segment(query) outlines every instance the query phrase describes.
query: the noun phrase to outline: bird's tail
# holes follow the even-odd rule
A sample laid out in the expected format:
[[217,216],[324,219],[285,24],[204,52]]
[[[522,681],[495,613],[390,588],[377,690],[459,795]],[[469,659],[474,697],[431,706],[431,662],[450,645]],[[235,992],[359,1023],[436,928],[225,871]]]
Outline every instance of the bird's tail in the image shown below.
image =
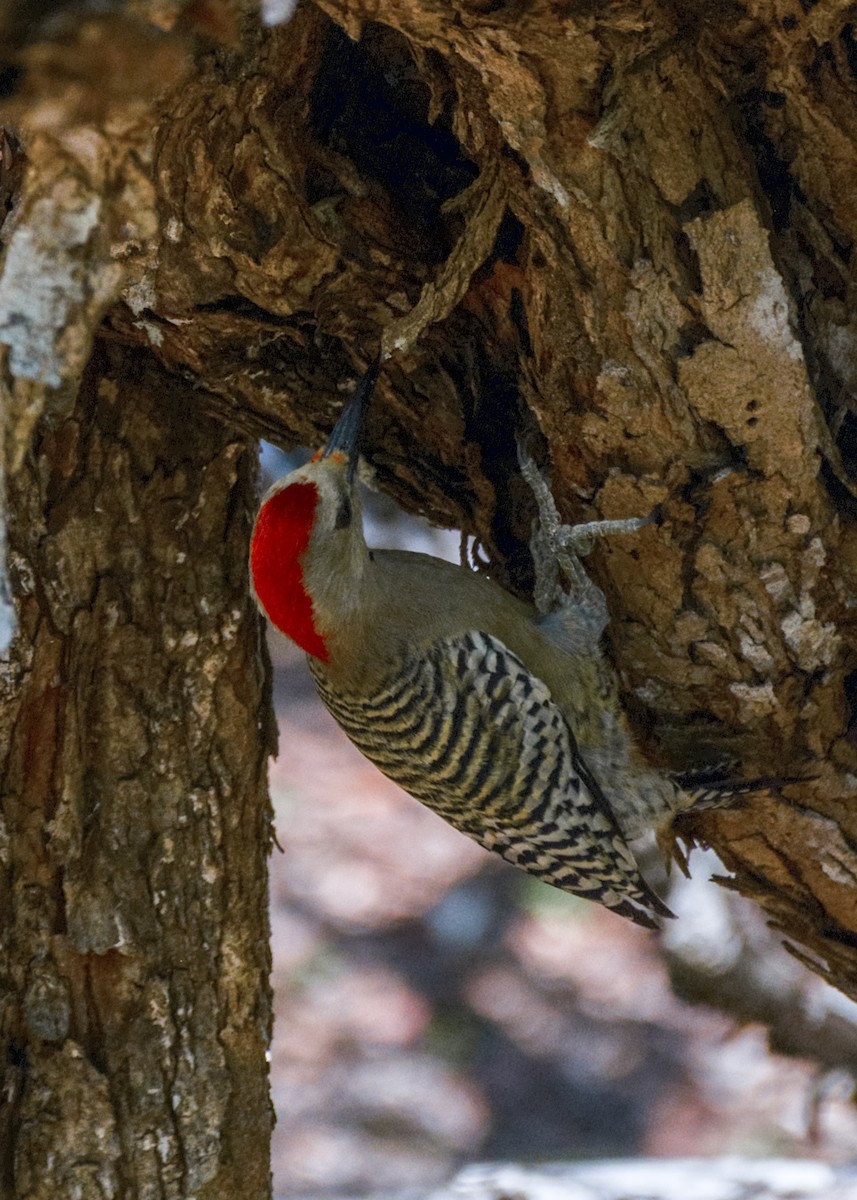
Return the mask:
[[681,813],[735,806],[743,796],[756,792],[769,791],[778,792],[783,786],[817,779],[815,775],[792,776],[780,775],[758,776],[747,779],[741,779],[720,764],[715,767],[696,769],[676,774],[672,778],[688,799],[681,807]]
[[[675,818],[701,811],[738,807],[746,795],[766,791],[778,792],[783,786],[817,779],[816,775],[791,776],[781,775],[759,776],[741,780],[723,763],[712,767],[696,769],[674,774],[671,778],[684,795],[684,802],[679,805]],[[693,847],[701,843],[697,833],[682,824],[671,823],[657,833],[657,841],[667,863],[675,861],[684,875],[689,877],[688,854]]]

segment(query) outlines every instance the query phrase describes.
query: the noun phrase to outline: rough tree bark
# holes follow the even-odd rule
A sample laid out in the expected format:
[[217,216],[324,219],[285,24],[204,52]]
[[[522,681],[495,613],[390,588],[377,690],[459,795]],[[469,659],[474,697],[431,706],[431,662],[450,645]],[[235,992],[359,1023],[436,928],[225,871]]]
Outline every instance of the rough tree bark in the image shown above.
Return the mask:
[[4,707],[2,934],[2,1030],[7,1052],[0,1138],[0,1169],[8,1195],[32,1197],[226,1197],[265,1194],[270,1115],[264,1067],[269,1021],[265,864],[269,839],[265,743],[258,738],[264,691],[257,622],[246,597],[243,563],[255,474],[253,447],[209,418],[187,419],[187,386],[167,377],[146,355],[112,351],[92,357],[72,413],[40,432],[10,491],[10,547],[21,628]]
[[[3,1169],[8,1194],[37,1196],[47,1152],[68,1172],[90,1170],[104,1196],[225,1196],[239,1172],[243,1197],[263,1196],[265,998],[262,899],[266,831],[260,779],[268,735],[262,719],[257,644],[243,577],[251,438],[317,444],[334,419],[343,385],[381,344],[390,352],[366,445],[380,483],[407,505],[476,536],[491,570],[509,587],[527,590],[529,501],[516,473],[514,430],[539,428],[560,507],[570,519],[662,512],[661,523],[597,549],[590,562],[611,603],[609,642],[632,720],[653,759],[670,768],[731,757],[750,775],[789,771],[817,778],[690,824],[814,969],[857,996],[857,768],[852,709],[855,687],[857,281],[857,45],[852,8],[840,0],[750,0],[703,5],[481,0],[302,0],[287,23],[266,29],[249,5],[138,0],[126,14],[75,16],[36,30],[6,13],[25,73],[6,106],[4,258],[0,283],[5,445],[20,630],[6,674],[4,1033],[9,1059]],[[102,1143],[75,1159],[67,1147],[83,1134],[82,1093],[103,1111]],[[196,1062],[200,1094],[181,1091]]]

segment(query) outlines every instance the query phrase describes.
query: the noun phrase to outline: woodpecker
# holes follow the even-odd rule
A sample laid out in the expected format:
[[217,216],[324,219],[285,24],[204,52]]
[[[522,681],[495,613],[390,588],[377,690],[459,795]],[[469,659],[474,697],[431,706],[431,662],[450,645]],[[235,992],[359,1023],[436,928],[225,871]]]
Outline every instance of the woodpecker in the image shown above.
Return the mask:
[[251,538],[250,569],[255,598],[266,617],[305,651],[321,699],[348,737],[382,772],[481,845],[542,880],[600,904],[649,929],[672,913],[641,877],[628,842],[696,802],[717,802],[725,789],[711,785],[691,795],[675,779],[644,764],[633,744],[612,674],[598,645],[608,615],[603,597],[576,558],[592,535],[640,526],[646,522],[602,522],[580,527],[561,527],[547,488],[523,449],[521,463],[540,503],[544,555],[562,561],[574,587],[571,601],[550,585],[542,589],[542,610],[511,595],[483,574],[420,553],[369,549],[364,537],[357,474],[360,431],[379,368],[375,363],[361,379],[325,447],[310,462],[279,480],[263,498]]

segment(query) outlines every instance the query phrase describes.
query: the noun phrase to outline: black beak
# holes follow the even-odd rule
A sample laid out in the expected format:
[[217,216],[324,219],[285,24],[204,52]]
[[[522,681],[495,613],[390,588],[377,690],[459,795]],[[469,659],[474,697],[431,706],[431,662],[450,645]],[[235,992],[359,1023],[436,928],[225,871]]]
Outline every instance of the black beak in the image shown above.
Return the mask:
[[332,432],[322,455],[323,459],[337,450],[348,457],[348,484],[354,482],[359,454],[359,443],[365,417],[379,371],[380,361],[376,360],[359,380],[351,397],[346,403],[342,413]]

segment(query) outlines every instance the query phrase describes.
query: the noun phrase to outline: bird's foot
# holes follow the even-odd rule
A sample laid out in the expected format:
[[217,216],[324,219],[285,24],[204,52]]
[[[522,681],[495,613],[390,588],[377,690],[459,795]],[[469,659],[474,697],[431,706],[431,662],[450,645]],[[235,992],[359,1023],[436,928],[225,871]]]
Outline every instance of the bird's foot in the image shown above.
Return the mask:
[[[653,517],[593,521],[572,525],[563,524],[549,486],[520,436],[517,440],[518,458],[522,474],[533,492],[539,514],[531,542],[536,578],[534,597],[537,610],[544,615],[570,603],[590,612],[602,630],[609,619],[604,595],[586,573],[579,560],[590,552],[596,538],[616,534],[634,532],[653,521]],[[569,589],[567,594],[558,581],[560,573],[565,579]]]

